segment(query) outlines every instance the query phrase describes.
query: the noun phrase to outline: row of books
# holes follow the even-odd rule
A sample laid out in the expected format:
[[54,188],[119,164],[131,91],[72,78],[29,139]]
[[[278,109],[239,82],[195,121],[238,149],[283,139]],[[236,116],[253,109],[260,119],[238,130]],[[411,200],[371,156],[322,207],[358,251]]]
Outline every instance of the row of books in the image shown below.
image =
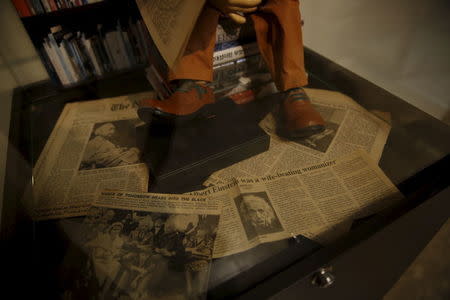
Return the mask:
[[12,0],[15,7],[21,18],[22,17],[27,17],[42,14],[53,12],[59,10],[64,9],[91,4],[104,1],[105,0]]
[[[91,78],[102,77],[111,72],[124,70],[147,65],[151,59],[159,57],[157,51],[142,20],[139,20],[134,22],[130,19],[127,24],[123,25],[118,20],[115,27],[106,29],[101,25],[97,25],[96,31],[88,33],[82,32],[73,32],[66,30],[61,26],[52,27],[49,34],[43,39],[42,46],[39,51],[51,77],[64,86],[70,86]],[[159,59],[154,59],[157,68],[161,68],[158,64]]]
[[[216,40],[215,49],[213,57],[213,82],[210,84],[218,98],[231,95],[229,94],[242,92],[251,87],[254,83],[261,84],[266,83],[270,78],[265,64],[259,52],[259,48],[255,40],[255,33],[252,25],[236,26],[228,19],[221,19],[216,31]],[[169,83],[162,79],[166,76],[155,75],[151,65],[147,70],[147,78],[160,99],[164,99],[170,96],[172,90]]]
[[[100,78],[107,74],[135,68],[139,66],[147,66],[146,72],[148,80],[161,99],[167,98],[172,92],[170,85],[166,80],[167,68],[151,38],[142,20],[134,21],[130,19],[124,25],[118,20],[115,26],[107,27],[99,24],[93,32],[73,32],[60,26],[52,27],[49,33],[43,40],[39,51],[52,79],[66,87],[71,86],[92,78]],[[219,25],[216,34],[217,40],[213,59],[214,71],[214,80],[212,84],[216,92],[222,95],[237,85],[242,85],[242,78],[251,78],[250,75],[266,72],[265,65],[260,56],[254,33],[250,30],[243,35],[243,27],[237,27],[240,32],[239,34],[231,33],[230,29],[224,30],[224,25]]]
[[256,35],[252,25],[249,22],[242,26],[237,26],[229,19],[222,19],[217,29],[216,36],[216,43],[213,58],[213,81],[211,85],[214,89],[215,94],[217,98],[234,95],[239,97],[238,101],[249,101],[254,95],[250,92],[257,86],[263,85],[272,80],[265,63],[260,54],[258,46],[256,42]]

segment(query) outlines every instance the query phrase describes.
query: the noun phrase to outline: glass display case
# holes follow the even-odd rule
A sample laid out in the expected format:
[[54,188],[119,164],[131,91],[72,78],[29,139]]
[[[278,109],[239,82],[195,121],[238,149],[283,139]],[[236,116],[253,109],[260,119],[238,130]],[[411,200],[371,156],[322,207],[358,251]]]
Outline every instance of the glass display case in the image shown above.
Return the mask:
[[[266,243],[244,252],[213,260],[209,281],[208,299],[235,297],[254,299],[268,297],[281,298],[308,295],[308,299],[350,297],[364,299],[369,293],[374,299],[382,296],[448,217],[449,207],[449,179],[450,127],[388,92],[311,50],[305,49],[305,60],[310,83],[307,87],[340,92],[350,97],[367,110],[389,112],[392,128],[378,165],[404,196],[404,200],[378,213],[354,221],[349,231],[332,243],[324,245],[300,235],[274,242]],[[3,235],[9,240],[4,258],[18,257],[5,263],[13,278],[17,275],[30,279],[31,285],[24,286],[21,280],[19,293],[43,296],[47,299],[61,297],[62,292],[59,288],[60,269],[72,242],[65,229],[72,219],[39,221],[32,221],[24,208],[27,198],[32,196],[33,177],[32,170],[66,104],[78,101],[92,100],[148,91],[150,87],[143,70],[133,70],[116,76],[65,89],[56,88],[46,82],[15,90],[11,119],[2,224]],[[185,192],[198,190],[205,177],[195,168],[190,175],[194,180],[186,180],[183,185],[174,187],[166,186],[162,191],[166,193]],[[258,108],[254,108],[256,100],[247,104],[255,117],[263,114],[271,104],[270,99]],[[211,171],[222,168],[223,160],[210,160],[209,164],[217,164]],[[222,138],[227,139],[232,130],[222,129]],[[237,151],[235,157],[246,158]],[[217,126],[232,126],[228,122]]]

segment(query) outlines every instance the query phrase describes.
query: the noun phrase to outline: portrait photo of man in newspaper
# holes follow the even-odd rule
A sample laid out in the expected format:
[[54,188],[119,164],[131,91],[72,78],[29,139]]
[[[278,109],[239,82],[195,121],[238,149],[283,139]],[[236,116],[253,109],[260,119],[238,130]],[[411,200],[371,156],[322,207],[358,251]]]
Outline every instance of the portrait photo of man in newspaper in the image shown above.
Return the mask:
[[80,166],[79,170],[86,170],[112,167],[136,164],[141,162],[141,150],[136,147],[136,135],[134,123],[134,120],[120,120],[122,121],[105,122],[95,124],[92,130],[92,133],[86,146]]
[[247,239],[250,240],[254,238],[258,235],[262,235],[284,231],[283,228],[265,192],[256,192],[254,193],[243,193],[234,199],[237,208],[246,233]]

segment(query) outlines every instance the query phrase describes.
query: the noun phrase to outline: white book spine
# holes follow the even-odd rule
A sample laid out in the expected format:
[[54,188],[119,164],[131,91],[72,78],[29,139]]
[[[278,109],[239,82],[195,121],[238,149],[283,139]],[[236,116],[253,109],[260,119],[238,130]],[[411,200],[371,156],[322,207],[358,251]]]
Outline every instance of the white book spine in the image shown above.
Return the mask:
[[55,54],[55,49],[54,49],[47,44],[48,43],[44,41],[43,46],[54,68],[56,73],[57,73],[58,77],[63,85],[67,85],[70,84],[70,83],[65,73],[61,64],[60,63],[56,53]]
[[222,64],[242,58],[253,55],[258,53],[259,51],[257,43],[251,43],[249,44],[241,45],[227,49],[219,51],[214,52],[213,62],[213,66],[218,66],[216,65]]
[[74,78],[72,77],[71,73],[67,64],[68,63],[63,56],[62,52],[59,47],[56,41],[54,36],[50,33],[48,36],[49,42],[50,47],[52,48],[54,53],[56,54],[58,61],[62,68],[69,84],[75,82]]
[[62,55],[62,57],[66,63],[68,71],[69,71],[72,77],[73,79],[74,77],[74,82],[70,82],[73,83],[75,83],[79,81],[80,79],[77,73],[74,68],[72,61],[69,56],[64,46],[60,45],[58,47]]

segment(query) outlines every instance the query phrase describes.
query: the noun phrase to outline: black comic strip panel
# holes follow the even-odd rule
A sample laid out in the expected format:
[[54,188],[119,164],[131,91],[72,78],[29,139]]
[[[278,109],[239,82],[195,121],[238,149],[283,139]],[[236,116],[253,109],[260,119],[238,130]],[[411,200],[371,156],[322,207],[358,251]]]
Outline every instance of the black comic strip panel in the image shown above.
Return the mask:
[[219,219],[219,215],[196,215],[157,213],[93,207],[77,231],[78,237],[72,237],[79,242],[77,246],[72,247],[65,259],[62,283],[65,296],[70,299],[205,299],[210,266]]
[[254,193],[244,193],[234,199],[237,208],[247,236],[247,239],[250,240],[254,238],[258,235],[262,235],[266,234],[279,232],[283,231],[281,224],[265,192],[256,192]]
[[119,120],[121,121],[104,122],[95,124],[85,149],[79,169],[84,170],[113,167],[135,164],[141,162],[141,155],[142,151],[137,147],[135,126],[138,122],[135,120]]

